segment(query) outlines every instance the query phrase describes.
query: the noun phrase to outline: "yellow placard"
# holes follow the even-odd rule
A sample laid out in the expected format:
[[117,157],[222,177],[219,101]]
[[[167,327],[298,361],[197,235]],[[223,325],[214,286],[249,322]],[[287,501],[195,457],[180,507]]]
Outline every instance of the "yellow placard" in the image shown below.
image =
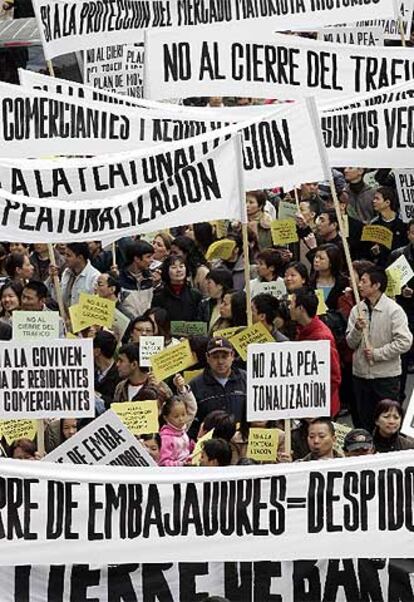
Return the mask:
[[214,330],[213,336],[216,337],[220,337],[224,338],[229,339],[236,334],[243,327],[237,326],[235,327],[231,327],[222,329],[215,331]]
[[204,435],[198,439],[195,446],[191,457],[191,461],[192,465],[200,466],[201,455],[204,443],[212,438],[214,433],[214,429],[212,429]]
[[26,438],[32,440],[35,438],[37,430],[37,424],[35,420],[25,419],[20,420],[11,420],[1,421],[1,431],[7,442],[10,446],[15,440],[22,438]]
[[79,337],[74,334],[70,332],[67,332],[65,336],[65,338],[70,339],[79,339],[77,338]]
[[158,410],[158,405],[156,400],[152,400],[148,401],[124,402],[111,404],[111,408],[118,416],[130,432],[135,435],[156,433],[159,431]]
[[183,377],[185,381],[185,382],[187,385],[190,381],[191,380],[197,376],[198,376],[204,372],[204,369],[200,368],[202,369],[188,371],[184,371],[183,373]]
[[318,299],[317,315],[323,315],[327,313],[327,309],[328,309],[325,302],[324,293],[322,289],[317,289],[316,288],[315,293]]
[[224,239],[227,234],[228,229],[227,224],[227,222],[223,220],[219,220],[221,221],[217,221],[211,222],[215,230],[216,235],[217,239]]
[[361,241],[365,241],[377,243],[382,245],[389,249],[392,249],[393,232],[387,228],[383,226],[375,225],[365,225],[362,234]]
[[387,287],[384,293],[389,297],[393,297],[393,298],[401,293],[402,284],[401,281],[402,276],[401,272],[399,268],[395,268],[389,267],[391,268],[386,269],[387,281]]
[[229,339],[229,340],[240,356],[245,362],[247,359],[247,348],[249,344],[258,343],[274,342],[274,339],[270,333],[261,322],[257,323],[244,329],[239,333]]
[[191,350],[188,340],[186,340],[181,343],[165,349],[157,354],[153,355],[150,359],[152,368],[156,379],[159,382],[194,365],[197,361]]
[[343,446],[345,438],[345,436],[353,429],[341,423],[335,422],[334,425],[336,440],[334,447],[338,452],[343,453]]
[[89,327],[93,325],[93,322],[86,320],[82,317],[81,312],[80,304],[76,304],[69,307],[69,314],[72,326],[73,333],[76,333]]
[[80,293],[79,303],[81,319],[89,322],[94,325],[100,325],[107,328],[112,328],[114,319],[115,301],[102,298],[97,295],[93,295],[86,293]]
[[278,429],[249,428],[249,433],[247,453],[247,457],[260,462],[277,462],[278,438]]
[[224,239],[216,241],[210,245],[205,255],[206,260],[210,261],[214,259],[221,259],[226,260],[230,259],[236,246],[236,242],[234,240]]
[[298,238],[297,232],[296,223],[293,219],[284,219],[282,220],[276,220],[272,221],[271,225],[271,229],[272,239],[274,245],[285,245],[297,242]]

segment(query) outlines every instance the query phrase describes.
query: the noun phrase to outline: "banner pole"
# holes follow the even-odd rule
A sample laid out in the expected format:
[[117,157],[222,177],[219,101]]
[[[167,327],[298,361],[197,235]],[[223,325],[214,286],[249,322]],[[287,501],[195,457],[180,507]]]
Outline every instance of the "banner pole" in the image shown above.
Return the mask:
[[53,65],[51,60],[46,60],[47,70],[48,68],[49,74],[50,76],[55,77],[55,74]]
[[116,252],[116,243],[115,241],[111,243],[112,259],[112,270],[117,270],[118,265],[117,267]]
[[295,184],[294,191],[295,199],[297,210],[300,211],[300,207],[299,204],[300,202],[298,192],[296,185]]
[[37,450],[42,457],[44,456],[45,452],[44,428],[44,420],[42,419],[38,419],[36,420],[37,424]]
[[61,288],[59,278],[55,271],[57,267],[56,265],[53,247],[52,243],[48,243],[48,250],[50,263],[51,267],[55,268],[54,273],[52,278],[60,314],[67,327],[66,320],[66,313],[63,301],[62,289]]
[[289,418],[284,420],[284,432],[285,436],[284,447],[285,453],[290,455],[292,451],[291,448],[291,419]]
[[236,138],[239,152],[237,153],[238,163],[239,196],[241,207],[241,215],[243,215],[242,224],[242,239],[243,247],[244,269],[246,300],[247,326],[252,326],[253,322],[252,318],[251,299],[250,274],[249,254],[248,235],[248,224],[247,211],[245,199],[244,170],[243,164],[242,143],[241,133],[237,133]]
[[[327,153],[322,134],[319,115],[314,97],[306,97],[306,103],[313,126],[314,131],[319,150],[321,160],[324,170],[327,181],[328,179],[337,219],[347,266],[349,273],[351,285],[355,299],[359,318],[364,318],[360,304],[360,296],[355,277],[348,243],[335,186],[330,165],[329,164]],[[363,330],[364,347],[371,348],[369,341],[367,328]]]

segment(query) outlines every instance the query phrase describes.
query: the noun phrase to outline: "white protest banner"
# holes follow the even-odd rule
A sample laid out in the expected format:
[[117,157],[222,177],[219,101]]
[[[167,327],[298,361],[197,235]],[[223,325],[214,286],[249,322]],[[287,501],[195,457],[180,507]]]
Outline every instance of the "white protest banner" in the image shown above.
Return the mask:
[[38,199],[13,195],[3,191],[0,197],[0,234],[4,240],[39,242],[46,240],[53,242],[100,240],[108,242],[124,236],[148,232],[194,222],[194,218],[203,222],[212,219],[233,219],[244,222],[245,216],[243,174],[241,167],[241,144],[238,136],[234,136],[201,159],[188,165],[164,181],[135,193],[90,201],[68,201],[52,200],[42,201]]
[[383,558],[362,559],[315,559],[278,562],[271,559],[263,562],[193,562],[185,563],[114,565],[108,566],[93,564],[56,565],[44,566],[34,564],[14,567],[0,566],[0,589],[2,593],[2,602],[80,601],[109,602],[141,602],[146,599],[154,602],[162,596],[166,602],[192,602],[205,599],[209,596],[221,596],[232,602],[324,602],[355,602],[361,600],[381,602],[413,601],[414,597],[414,558],[395,559]]
[[222,24],[222,29],[233,23],[240,27],[256,27],[256,31],[282,30],[316,26],[316,27],[371,18],[373,10],[384,17],[393,17],[393,10],[389,0],[365,0],[356,2],[347,0],[338,0],[334,3],[317,0],[290,0],[290,2],[271,2],[250,3],[233,0],[211,3],[188,0],[177,2],[152,0],[148,1],[136,0],[128,3],[117,0],[108,5],[95,0],[68,0],[64,2],[57,0],[34,0],[33,4],[39,27],[45,57],[49,59],[59,55],[107,44],[132,43],[142,41],[143,30],[177,28],[181,36],[190,32],[209,28],[200,26]]
[[409,402],[405,412],[403,423],[401,428],[401,432],[406,435],[414,438],[414,392],[412,392]]
[[71,437],[43,458],[44,462],[80,464],[131,466],[156,466],[154,461],[146,450],[128,430],[112,409],[107,411],[84,427],[75,435]]
[[143,56],[143,44],[138,45],[128,44],[118,44],[120,45],[100,47],[88,50],[84,53],[86,57],[84,69],[84,82],[91,85],[95,88],[128,95],[140,99],[143,95],[143,67],[144,63]]
[[0,343],[0,418],[5,419],[21,418],[80,417],[91,417],[95,416],[94,399],[94,370],[92,348],[92,340],[84,339],[59,339],[45,342],[20,342],[10,341]]
[[397,168],[409,168],[414,166],[414,99],[407,99],[402,101],[354,109],[347,109],[321,114],[321,127],[328,158],[332,167],[343,167],[351,165],[357,165],[361,167],[387,167],[391,165]]
[[414,169],[408,169],[404,170],[394,170],[400,206],[401,218],[405,223],[407,223],[414,218]]
[[373,27],[368,27],[357,26],[353,27],[337,27],[325,28],[318,31],[318,40],[342,44],[351,44],[367,46],[384,46],[384,35],[382,30],[379,26]]
[[164,349],[164,336],[141,336],[139,342],[140,364],[141,367],[151,367],[151,362],[150,360],[151,356],[158,353]]
[[391,270],[396,269],[400,272],[401,276],[401,286],[405,286],[414,276],[414,272],[412,268],[404,254],[401,255],[401,256],[388,266],[387,270]]
[[19,310],[12,313],[12,317],[13,339],[28,341],[38,339],[58,339],[60,327],[59,312],[55,311],[23,311]]
[[224,30],[216,28],[203,31],[192,30],[187,33],[184,42],[180,31],[174,30],[145,33],[144,82],[145,97],[151,99],[171,98],[179,94],[183,96],[248,96],[266,98],[299,99],[312,95],[319,99],[342,98],[373,91],[414,78],[414,57],[410,48],[380,48],[333,44],[290,35],[276,34],[269,39],[252,35],[243,36],[237,29],[231,27]]
[[247,421],[274,420],[292,418],[306,418],[330,415],[330,346],[329,341],[303,341],[297,342],[254,344],[248,346],[247,363]]
[[143,72],[144,68],[144,44],[127,44],[125,47],[123,60],[124,80],[123,92],[130,97],[138,98],[142,98],[144,94],[144,90],[143,86],[144,82],[144,76]]
[[[321,162],[309,112],[302,102],[283,106],[270,115],[251,122],[240,122],[233,125],[220,121],[185,119],[150,112],[145,109],[116,108],[108,104],[68,98],[63,103],[62,96],[43,93],[39,98],[34,91],[23,91],[22,86],[5,85],[5,92],[11,95],[11,105],[17,103],[16,96],[25,98],[24,110],[28,114],[23,118],[29,124],[22,135],[20,122],[11,123],[12,117],[9,112],[3,113],[7,125],[0,133],[0,142],[3,134],[4,143],[0,148],[0,155],[11,157],[31,154],[39,156],[56,153],[79,153],[79,136],[84,141],[83,152],[92,154],[101,152],[101,136],[105,138],[109,146],[108,150],[128,150],[142,146],[149,146],[182,138],[190,138],[206,132],[204,141],[211,140],[211,146],[217,146],[216,132],[220,137],[241,131],[243,138],[243,160],[246,190],[251,190],[263,186],[271,187],[277,184],[288,187],[296,183],[298,171],[305,181],[317,181],[323,177]],[[90,190],[100,189],[100,195],[112,187],[118,191],[120,184],[135,190],[137,186],[136,165],[130,163],[132,157],[127,156],[123,166],[118,166],[123,157],[116,157],[115,167],[111,166],[112,175],[104,176],[104,185],[96,182],[96,169],[93,176],[85,172],[86,166],[91,164],[90,160],[84,159],[71,163],[77,166],[72,178],[65,174],[71,165],[66,161],[58,165],[55,161],[49,164],[60,189],[57,194],[66,196],[68,190],[80,190],[84,197],[91,198]],[[126,129],[122,138],[106,130],[95,137],[91,122],[84,120],[95,117],[121,120]],[[64,113],[69,104],[79,122],[73,139],[66,138],[66,131],[56,119],[55,108],[61,107]],[[8,163],[14,174],[0,171],[0,179],[3,188],[7,190],[14,177],[19,181],[18,162],[14,160]],[[39,188],[39,174],[33,174],[34,167],[41,172],[41,163],[36,165],[30,160],[27,164],[31,181]],[[150,163],[148,180],[151,185],[161,178],[153,175],[154,168]],[[46,190],[54,186],[47,174]],[[17,181],[15,188],[23,190],[27,187]],[[37,127],[41,123],[49,122],[49,127],[45,129]],[[181,164],[184,160],[180,151],[176,160]],[[102,158],[101,163],[105,163],[111,157]],[[93,165],[100,164],[100,160],[94,159]],[[15,118],[23,119],[21,111]],[[42,196],[57,196],[47,192]],[[69,130],[76,127],[72,121]],[[87,176],[92,184],[88,187]],[[170,166],[168,176],[173,173]],[[168,147],[162,146],[163,153]],[[166,162],[161,158],[161,166]],[[201,150],[205,153],[205,144]],[[74,178],[75,184],[69,183]]]
[[[86,50],[84,54],[84,75],[83,79],[85,83],[91,82],[93,74],[102,74],[108,76],[121,72],[123,69],[123,61],[125,44],[115,44],[117,45],[100,46]],[[115,88],[117,86],[110,86]]]
[[317,548],[319,558],[354,558],[356,552],[366,558],[384,558],[397,550],[400,558],[412,555],[414,535],[414,451],[410,451],[365,456],[363,463],[358,457],[293,464],[253,466],[164,468],[158,471],[152,467],[92,466],[16,461],[9,459],[0,459],[0,483],[5,495],[0,517],[7,528],[0,529],[0,554],[10,566],[31,563],[50,564],[61,558],[68,564],[89,562],[91,558],[99,558],[99,563],[112,564],[146,562],[187,562],[263,560],[313,559]]
[[[357,25],[360,27],[366,27],[377,26],[382,27],[384,38],[388,40],[396,40],[400,41],[401,37],[400,30],[399,21],[394,14],[392,18],[383,18],[386,16],[381,13],[377,14],[376,12],[366,19],[362,20],[358,17]],[[411,27],[413,16],[414,4],[414,0],[392,0],[399,8],[399,13],[402,18],[402,23],[404,35],[407,41],[410,37]],[[390,6],[393,2],[390,0]]]

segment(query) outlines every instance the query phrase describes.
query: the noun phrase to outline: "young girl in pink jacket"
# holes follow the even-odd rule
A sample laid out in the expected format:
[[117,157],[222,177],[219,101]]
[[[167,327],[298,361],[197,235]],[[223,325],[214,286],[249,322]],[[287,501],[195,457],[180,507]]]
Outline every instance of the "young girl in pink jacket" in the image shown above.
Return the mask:
[[182,466],[186,464],[194,447],[194,442],[190,440],[187,434],[188,416],[186,404],[175,396],[165,402],[161,410],[161,415],[166,424],[160,429],[161,447],[159,466]]

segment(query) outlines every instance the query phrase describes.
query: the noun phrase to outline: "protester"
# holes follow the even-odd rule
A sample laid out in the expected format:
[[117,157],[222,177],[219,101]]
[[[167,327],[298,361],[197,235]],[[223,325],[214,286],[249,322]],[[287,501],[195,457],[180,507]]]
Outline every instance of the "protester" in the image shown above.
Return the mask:
[[262,283],[275,282],[278,288],[277,296],[283,296],[286,292],[286,290],[282,276],[284,264],[281,254],[278,250],[270,249],[265,249],[257,255],[257,269],[258,277],[250,281],[250,289],[251,297],[254,298],[257,293],[264,292],[260,286]]
[[161,410],[161,416],[166,423],[160,429],[161,446],[159,464],[161,466],[182,466],[186,464],[194,447],[194,443],[189,438],[186,432],[189,420],[186,405],[182,400],[173,397],[164,403]]
[[[371,224],[384,227],[392,232],[392,237],[391,250],[399,249],[407,244],[406,226],[398,215],[398,202],[395,191],[391,188],[387,187],[380,187],[375,192],[373,200],[373,206],[377,215],[371,220]],[[371,246],[369,250],[373,261],[378,265],[386,266],[389,250],[386,246],[376,243]]]
[[296,289],[291,299],[290,310],[291,319],[298,323],[297,330],[297,341],[306,341],[327,340],[330,344],[330,355],[331,399],[331,416],[336,416],[340,409],[339,388],[341,380],[340,360],[336,345],[335,340],[331,331],[316,315],[318,304],[318,300],[314,292],[308,289]]
[[399,402],[389,399],[383,399],[377,405],[373,416],[375,425],[373,436],[373,441],[377,452],[380,453],[410,449],[414,449],[414,438],[407,437],[400,433],[400,430],[403,418],[403,409]]
[[171,321],[176,321],[180,320],[189,321],[196,321],[199,311],[199,307],[202,297],[200,292],[196,289],[187,284],[187,265],[182,257],[175,255],[170,255],[164,262],[162,268],[162,279],[164,284],[161,290],[155,292],[152,303],[152,307],[159,307],[163,308],[168,312],[168,316]]
[[375,190],[364,181],[364,169],[356,167],[346,167],[344,170],[344,175],[349,187],[349,205],[348,212],[350,216],[366,224],[370,222],[374,218],[373,197],[374,199]]
[[294,261],[287,264],[286,271],[285,270],[284,280],[286,287],[288,293],[292,293],[294,290],[305,287],[309,287],[309,274],[307,269],[305,265],[300,262]]
[[309,422],[307,439],[310,451],[310,453],[301,460],[306,461],[330,459],[341,457],[341,454],[335,448],[336,439],[334,426],[331,420],[327,418],[315,418]]
[[376,451],[372,435],[367,431],[363,429],[353,429],[347,433],[344,439],[343,447],[344,455],[347,457],[361,456],[375,454]]
[[187,276],[190,280],[192,286],[199,291],[203,295],[208,295],[206,279],[210,269],[207,267],[205,258],[200,250],[192,239],[186,236],[178,236],[172,241],[171,248],[171,254],[178,256],[184,259],[188,268],[188,272]]
[[275,321],[278,314],[280,303],[274,296],[266,293],[262,293],[255,296],[252,300],[251,306],[252,308],[252,318],[253,324],[260,322],[269,332],[277,342],[283,342],[289,339],[277,329],[275,325]]
[[189,384],[197,402],[197,413],[191,433],[196,433],[199,427],[209,413],[214,410],[223,410],[235,417],[236,421],[241,419],[246,401],[246,374],[244,370],[234,367],[233,363],[235,358],[233,349],[229,341],[221,337],[212,337],[208,343],[206,356],[208,366],[202,373],[191,380]]
[[201,300],[197,317],[201,321],[206,322],[208,326],[208,331],[210,335],[216,330],[224,326],[218,324],[220,317],[220,309],[223,297],[226,293],[232,289],[233,281],[231,272],[225,268],[217,268],[212,270],[207,274],[206,281],[206,286],[209,297]]
[[[29,258],[34,269],[32,277],[33,279],[44,282],[48,279],[49,275],[50,258],[49,253],[48,245],[43,243],[38,243],[33,245],[33,250]],[[54,248],[54,263],[60,272],[62,271],[65,263],[64,257]]]
[[135,291],[148,289],[152,288],[153,283],[151,276],[150,268],[152,261],[154,249],[151,244],[143,240],[132,241],[126,246],[125,253],[126,267],[120,271],[119,280],[121,288],[127,291]]
[[36,460],[36,446],[34,442],[27,438],[20,438],[12,442],[9,451],[9,456],[14,459],[25,460]]
[[313,268],[314,272],[310,281],[311,288],[322,290],[325,303],[329,309],[334,310],[338,309],[338,300],[348,285],[348,279],[342,274],[342,253],[340,248],[333,244],[324,244],[317,247],[313,262]]
[[[100,273],[91,264],[89,258],[89,248],[87,243],[71,243],[66,245],[65,252],[66,267],[62,274],[61,283],[61,287],[64,304],[67,308],[78,303],[81,292],[82,293],[94,294],[97,279]],[[56,293],[54,286],[53,279],[49,278],[47,282],[53,296],[56,300]],[[57,268],[50,266],[51,275],[58,274]]]
[[407,316],[399,305],[384,294],[387,283],[387,276],[381,268],[373,267],[362,274],[359,284],[359,291],[363,300],[359,306],[355,306],[350,313],[346,335],[347,343],[353,351],[353,380],[358,418],[357,428],[364,428],[372,432],[374,425],[374,415],[376,406],[380,400],[385,398],[398,399],[400,394],[401,354],[408,352],[411,347],[413,338],[408,326]]
[[95,392],[101,396],[106,407],[109,408],[114,398],[116,388],[121,379],[114,357],[117,346],[117,341],[114,335],[110,332],[102,330],[97,332],[93,340],[93,347],[95,371]]
[[34,270],[33,266],[31,263],[27,254],[22,254],[14,252],[8,255],[5,260],[4,266],[7,274],[12,281],[23,285],[32,278]]
[[259,252],[272,246],[271,224],[272,218],[264,209],[266,204],[267,198],[264,191],[257,190],[246,193],[246,203],[247,217],[250,227],[257,236]]
[[232,452],[229,443],[223,439],[215,438],[204,442],[200,462],[200,466],[208,467],[229,466],[232,458]]
[[153,433],[151,434],[143,434],[138,437],[140,441],[146,449],[154,461],[158,464],[160,459],[161,443],[161,438],[159,433]]
[[16,310],[20,308],[21,304],[21,297],[23,288],[21,284],[17,282],[8,282],[2,286],[0,290],[0,303],[1,305],[0,320],[9,324],[11,324],[12,320],[12,313]]
[[66,418],[62,419],[56,419],[51,421],[47,426],[45,430],[45,448],[47,454],[78,432],[78,423],[76,419],[72,418]]

